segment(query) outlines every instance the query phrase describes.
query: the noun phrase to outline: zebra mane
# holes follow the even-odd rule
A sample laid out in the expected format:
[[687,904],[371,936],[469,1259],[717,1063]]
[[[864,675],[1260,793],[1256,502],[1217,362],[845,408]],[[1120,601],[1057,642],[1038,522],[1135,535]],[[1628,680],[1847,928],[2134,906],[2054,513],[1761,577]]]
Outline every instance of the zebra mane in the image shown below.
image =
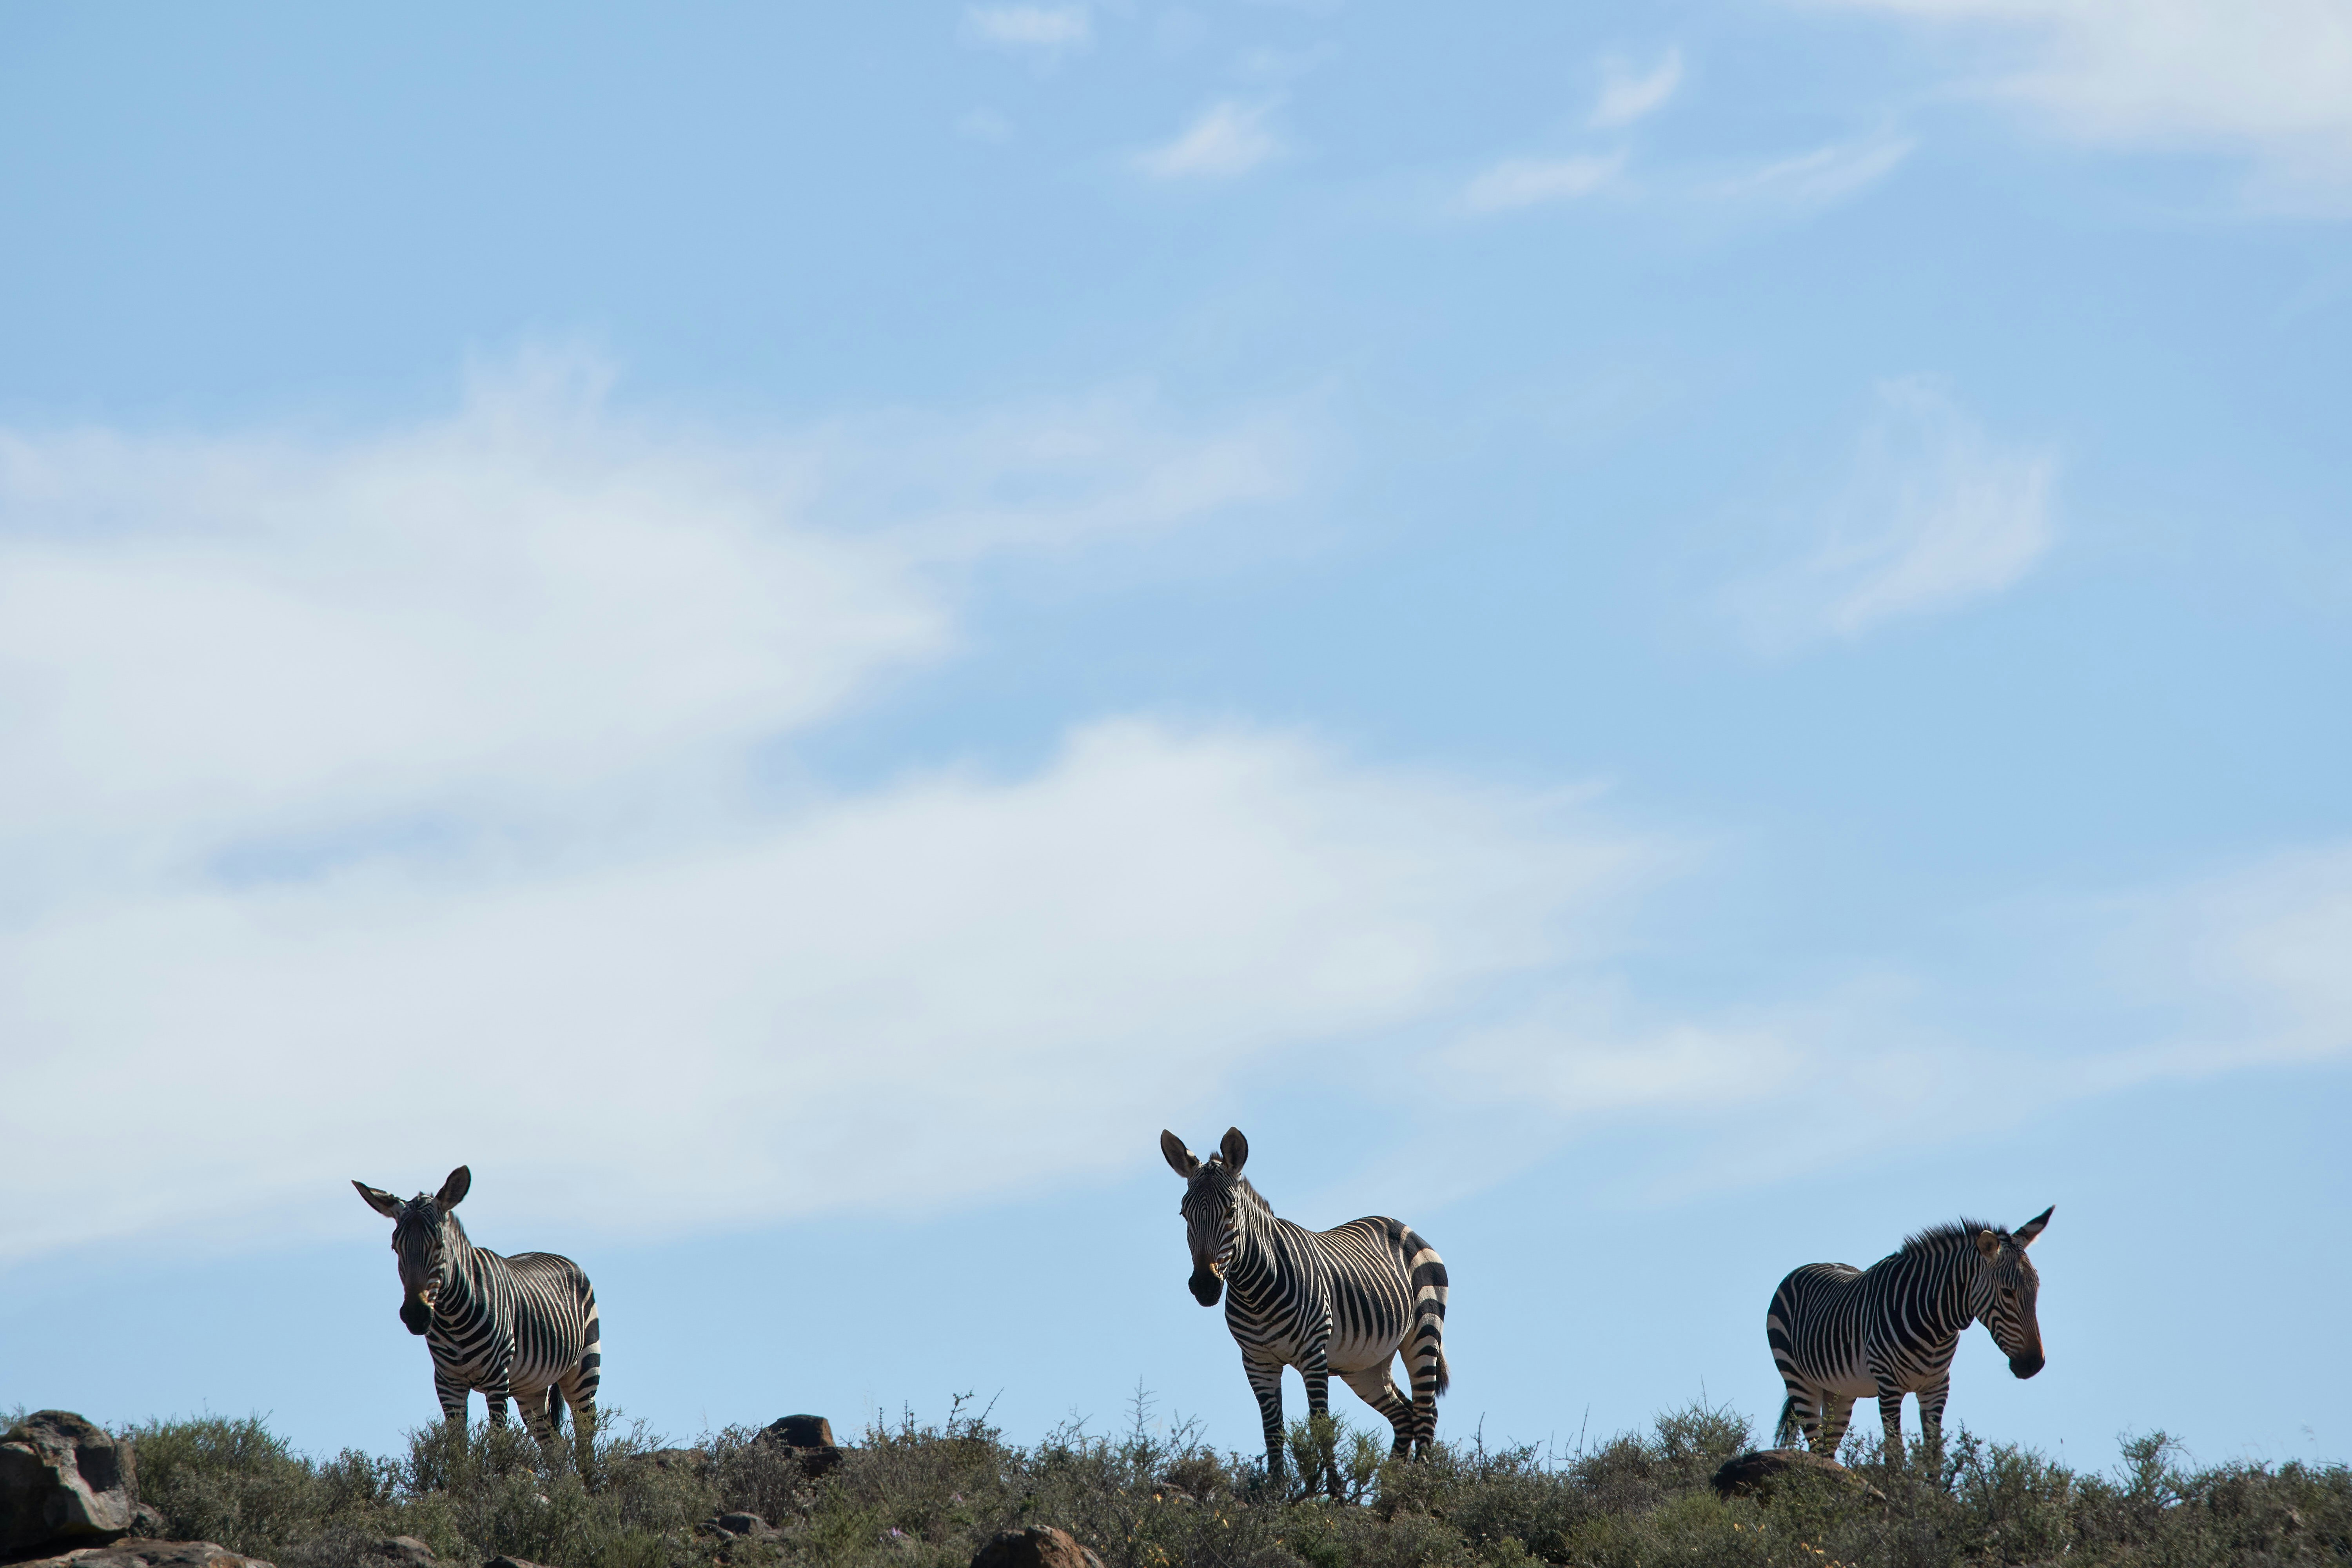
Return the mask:
[[1980,1232],[1990,1230],[2005,1240],[2009,1237],[2007,1227],[1964,1216],[1955,1222],[1927,1227],[1906,1237],[1898,1255],[1938,1252],[1957,1244],[1965,1243],[1973,1248],[1975,1238]]

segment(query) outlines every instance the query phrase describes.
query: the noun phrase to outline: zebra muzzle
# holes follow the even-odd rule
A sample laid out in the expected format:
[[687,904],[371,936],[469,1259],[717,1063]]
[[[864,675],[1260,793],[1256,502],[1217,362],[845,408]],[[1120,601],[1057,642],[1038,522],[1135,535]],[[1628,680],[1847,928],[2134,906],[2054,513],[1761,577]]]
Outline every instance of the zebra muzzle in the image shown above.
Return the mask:
[[1222,1292],[1223,1280],[1212,1267],[1196,1271],[1188,1281],[1188,1288],[1200,1304],[1205,1307],[1216,1305]]
[[400,1320],[412,1334],[420,1336],[426,1333],[432,1318],[432,1308],[429,1300],[422,1298],[415,1298],[404,1301],[399,1311]]

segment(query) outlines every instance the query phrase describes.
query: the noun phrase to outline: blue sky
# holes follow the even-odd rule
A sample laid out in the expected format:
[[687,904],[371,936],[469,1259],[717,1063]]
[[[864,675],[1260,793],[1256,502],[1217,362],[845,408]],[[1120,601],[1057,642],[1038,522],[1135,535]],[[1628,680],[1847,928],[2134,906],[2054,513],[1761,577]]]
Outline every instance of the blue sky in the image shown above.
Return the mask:
[[1076,4],[403,11],[0,8],[0,1399],[105,1417],[258,1409],[307,1447],[386,1447],[433,1410],[381,1233],[347,1180],[413,1192],[467,1162],[478,1242],[580,1258],[605,1303],[608,1398],[671,1435],[798,1410],[937,1413],[969,1388],[1021,1437],[1074,1413],[1115,1424],[1136,1386],[1247,1447],[1255,1415],[1219,1319],[1192,1306],[1161,1126],[1202,1148],[1238,1122],[1277,1209],[1311,1225],[1395,1212],[1445,1251],[1456,1281],[1445,1433],[1570,1442],[1704,1394],[1768,1420],[1780,1398],[1760,1322],[1774,1281],[1804,1261],[1869,1262],[1927,1223],[2059,1211],[2040,1244],[2049,1370],[2018,1384],[1979,1332],[1961,1355],[1953,1419],[2104,1465],[2118,1431],[2166,1427],[2204,1458],[2342,1457],[2352,947],[2347,403],[2352,330],[2352,16],[2336,0],[2078,5],[2035,0],[1431,8]]

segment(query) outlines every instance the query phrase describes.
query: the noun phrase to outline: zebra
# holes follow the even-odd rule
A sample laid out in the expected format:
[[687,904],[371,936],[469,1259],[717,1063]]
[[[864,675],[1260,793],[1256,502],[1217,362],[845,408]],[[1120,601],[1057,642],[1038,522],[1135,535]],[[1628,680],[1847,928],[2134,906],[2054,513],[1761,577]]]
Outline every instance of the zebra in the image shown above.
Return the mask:
[[[1372,1215],[1319,1233],[1279,1218],[1242,1173],[1249,1146],[1239,1129],[1228,1129],[1217,1153],[1202,1162],[1172,1131],[1162,1131],[1160,1143],[1170,1166],[1189,1184],[1180,1209],[1194,1266],[1188,1286],[1202,1307],[1213,1306],[1227,1285],[1226,1316],[1263,1419],[1269,1479],[1279,1479],[1284,1468],[1281,1375],[1285,1364],[1297,1367],[1305,1382],[1311,1417],[1328,1415],[1328,1377],[1335,1371],[1356,1394],[1393,1425],[1395,1458],[1425,1452],[1434,1438],[1437,1397],[1450,1386],[1443,1337],[1448,1293],[1448,1273],[1436,1250],[1401,1220]],[[1322,1465],[1331,1496],[1341,1492],[1330,1433],[1321,1427]],[[1391,1360],[1402,1353],[1413,1392],[1408,1403],[1391,1379]]]
[[2035,1310],[2040,1279],[2025,1250],[2046,1226],[2055,1205],[2011,1232],[1970,1219],[1928,1228],[1907,1237],[1900,1250],[1863,1271],[1843,1264],[1811,1264],[1788,1274],[1774,1292],[1766,1323],[1769,1343],[1788,1393],[1774,1441],[1787,1447],[1801,1427],[1811,1450],[1835,1454],[1856,1397],[1875,1392],[1884,1426],[1887,1462],[1902,1463],[1901,1405],[1906,1393],[1917,1395],[1924,1437],[1930,1454],[1941,1454],[1941,1415],[1949,1394],[1949,1368],[1961,1333],[1973,1321],[1984,1322],[2019,1379],[2032,1378],[2046,1363]]
[[396,1223],[392,1241],[404,1295],[398,1317],[411,1333],[427,1338],[436,1389],[446,1421],[462,1431],[470,1391],[485,1394],[490,1426],[503,1428],[509,1394],[520,1407],[528,1428],[543,1447],[552,1448],[567,1401],[574,1414],[574,1442],[583,1469],[591,1458],[601,1366],[600,1320],[593,1289],[584,1272],[569,1258],[548,1253],[526,1253],[507,1257],[472,1246],[453,1210],[470,1190],[470,1169],[463,1164],[452,1172],[437,1194],[406,1199],[356,1181],[352,1184],[371,1207]]

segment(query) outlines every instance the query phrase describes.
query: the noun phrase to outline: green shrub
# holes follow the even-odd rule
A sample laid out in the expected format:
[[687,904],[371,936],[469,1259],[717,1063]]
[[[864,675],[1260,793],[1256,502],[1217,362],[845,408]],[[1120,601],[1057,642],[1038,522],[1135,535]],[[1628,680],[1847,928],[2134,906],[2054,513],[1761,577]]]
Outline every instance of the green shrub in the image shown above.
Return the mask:
[[[1666,1563],[1696,1568],[1969,1568],[2064,1563],[2116,1568],[2352,1563],[2352,1473],[2343,1466],[2192,1466],[2162,1433],[2127,1441],[2113,1475],[2075,1473],[2039,1454],[1955,1431],[1940,1458],[1916,1448],[1889,1466],[1872,1439],[1854,1438],[1846,1455],[1877,1497],[1828,1477],[1792,1477],[1768,1501],[1717,1500],[1706,1483],[1717,1467],[1751,1443],[1748,1423],[1729,1411],[1696,1405],[1661,1416],[1652,1429],[1556,1454],[1471,1439],[1439,1445],[1423,1460],[1388,1460],[1388,1435],[1332,1426],[1345,1500],[1307,1490],[1303,1473],[1273,1486],[1256,1459],[1208,1448],[1192,1423],[1157,1429],[1140,1395],[1129,1432],[1096,1436],[1076,1423],[1021,1447],[958,1401],[944,1423],[877,1423],[822,1479],[747,1426],[706,1435],[691,1448],[665,1448],[641,1426],[608,1414],[583,1473],[567,1447],[546,1456],[519,1429],[419,1430],[400,1456],[296,1455],[258,1419],[157,1421],[134,1428],[143,1499],[163,1511],[173,1537],[212,1540],[292,1568],[360,1568],[372,1543],[398,1533],[422,1538],[445,1563],[467,1566],[501,1552],[568,1568],[961,1568],[997,1531],[1046,1523],[1070,1531],[1114,1568],[1632,1568]],[[773,1541],[723,1542],[701,1524],[737,1510],[761,1514],[779,1529]],[[1300,1423],[1292,1438],[1312,1458],[1327,1435]]]

